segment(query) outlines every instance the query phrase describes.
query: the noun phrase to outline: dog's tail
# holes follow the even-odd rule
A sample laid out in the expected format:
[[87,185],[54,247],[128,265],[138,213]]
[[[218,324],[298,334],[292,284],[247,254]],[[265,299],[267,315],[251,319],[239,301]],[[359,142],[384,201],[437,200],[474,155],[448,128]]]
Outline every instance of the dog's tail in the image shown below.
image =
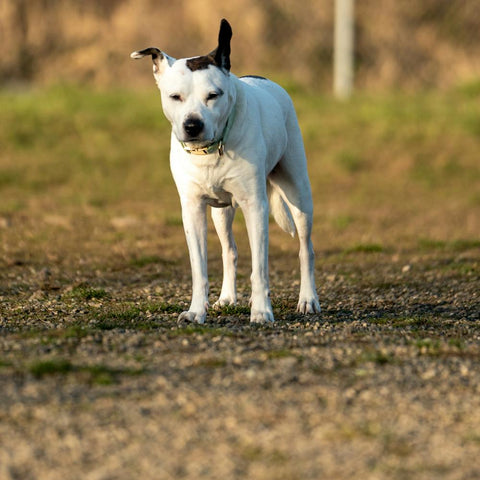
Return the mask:
[[267,191],[270,207],[270,212],[278,225],[286,232],[290,234],[293,238],[295,235],[295,226],[290,209],[283,198],[279,188],[267,181]]

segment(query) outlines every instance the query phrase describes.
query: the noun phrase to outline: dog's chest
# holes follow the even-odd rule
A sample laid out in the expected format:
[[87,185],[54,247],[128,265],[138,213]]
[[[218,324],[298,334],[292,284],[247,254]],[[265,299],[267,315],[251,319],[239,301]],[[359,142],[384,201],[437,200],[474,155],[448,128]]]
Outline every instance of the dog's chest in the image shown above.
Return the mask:
[[188,156],[188,162],[182,164],[180,169],[178,164],[172,170],[180,195],[201,198],[209,205],[213,207],[225,207],[236,204],[232,190],[229,172],[229,167],[225,163],[229,161],[224,157],[219,161],[212,162],[207,159],[195,158]]
[[224,175],[223,169],[218,165],[215,167],[208,167],[201,169],[199,177],[199,188],[202,192],[202,196],[208,205],[215,207],[226,207],[232,205],[233,197],[232,199],[232,194],[228,189],[228,183]]

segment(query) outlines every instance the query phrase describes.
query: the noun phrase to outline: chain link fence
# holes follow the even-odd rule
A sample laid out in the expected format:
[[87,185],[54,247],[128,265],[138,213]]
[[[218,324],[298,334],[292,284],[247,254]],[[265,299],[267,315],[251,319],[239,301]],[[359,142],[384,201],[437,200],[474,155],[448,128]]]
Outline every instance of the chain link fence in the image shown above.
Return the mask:
[[[28,82],[47,83],[63,81],[102,85],[135,86],[147,82],[143,69],[131,64],[129,52],[152,44],[176,57],[192,56],[205,53],[215,47],[219,18],[226,17],[233,26],[232,57],[233,71],[239,75],[252,73],[270,75],[325,92],[332,90],[333,78],[334,22],[335,15],[334,0],[305,0],[299,4],[298,0],[233,0],[227,3],[216,0],[74,0],[0,0],[0,41],[3,47],[0,62],[0,85]],[[480,2],[473,0],[355,0],[354,7],[354,84],[357,90],[447,88],[480,78]]]

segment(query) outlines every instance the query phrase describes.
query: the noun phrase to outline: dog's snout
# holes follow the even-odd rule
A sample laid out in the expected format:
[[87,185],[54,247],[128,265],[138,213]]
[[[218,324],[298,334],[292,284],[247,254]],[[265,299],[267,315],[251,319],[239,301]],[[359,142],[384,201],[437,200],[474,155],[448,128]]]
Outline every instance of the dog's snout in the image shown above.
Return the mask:
[[203,130],[204,128],[204,123],[200,118],[194,117],[190,117],[185,120],[185,121],[183,125],[185,132],[188,136],[190,138],[194,138],[198,137]]

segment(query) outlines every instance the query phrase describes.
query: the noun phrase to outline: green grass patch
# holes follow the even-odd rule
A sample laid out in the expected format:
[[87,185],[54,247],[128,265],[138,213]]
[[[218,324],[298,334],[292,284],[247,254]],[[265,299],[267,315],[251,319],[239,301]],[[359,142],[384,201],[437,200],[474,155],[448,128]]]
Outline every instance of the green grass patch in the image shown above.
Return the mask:
[[217,316],[220,315],[226,315],[230,316],[241,315],[250,315],[250,307],[241,305],[223,305],[225,306],[217,307],[209,309],[209,314]]
[[115,384],[120,376],[135,376],[144,373],[143,369],[114,368],[104,365],[76,365],[68,360],[59,358],[59,359],[40,360],[32,363],[27,366],[27,371],[36,378],[39,379],[49,376],[59,375],[64,376],[70,374],[76,374],[85,381],[90,384],[105,385]]
[[151,324],[145,324],[143,313],[138,307],[128,306],[101,312],[97,315],[93,324],[97,329],[104,330],[111,330],[119,328],[140,328],[144,329]]
[[142,255],[134,257],[130,260],[130,264],[135,267],[139,267],[141,268],[150,265],[154,264],[167,265],[176,265],[178,261],[169,259],[163,258],[157,255]]
[[97,288],[90,286],[87,284],[82,284],[77,286],[76,286],[69,292],[69,296],[75,299],[88,301],[93,300],[99,300],[106,299],[110,297],[109,293],[103,288]]
[[458,239],[450,241],[439,240],[426,238],[422,238],[418,240],[418,244],[419,248],[425,251],[433,251],[440,250],[444,251],[461,252],[473,249],[477,249],[480,248],[480,240],[476,239]]
[[451,337],[453,338],[449,338],[447,343],[448,343],[449,346],[454,348],[460,351],[463,351],[465,348],[465,343],[461,338]]
[[335,160],[338,164],[345,172],[353,174],[357,173],[365,167],[365,161],[361,155],[358,151],[348,150],[343,150],[337,154]]
[[163,263],[162,258],[156,255],[144,255],[146,256],[141,256],[133,258],[130,262],[131,265],[135,267],[144,267],[148,265],[154,264]]
[[11,366],[13,364],[9,361],[4,359],[0,359],[0,368],[6,368]]
[[379,253],[384,251],[384,249],[382,245],[375,243],[368,243],[364,244],[358,244],[348,248],[344,252],[348,254],[355,253],[364,253],[368,254],[375,253]]
[[67,360],[63,359],[52,359],[50,360],[42,360],[31,363],[28,367],[28,371],[36,378],[42,378],[48,375],[63,374],[67,374],[73,370],[73,366],[71,362]]
[[430,317],[424,316],[417,316],[415,317],[409,317],[397,318],[393,319],[392,324],[393,326],[406,328],[405,327],[415,330],[421,330],[433,328],[438,328],[438,321]]
[[421,338],[413,341],[413,345],[417,348],[419,354],[425,355],[436,356],[440,354],[441,348],[441,344],[440,340],[436,339],[428,338]]
[[358,357],[356,361],[357,364],[368,363],[373,363],[377,365],[385,365],[393,363],[394,357],[390,354],[386,352],[379,350],[367,350]]
[[293,357],[299,359],[300,359],[298,355],[298,354],[289,349],[283,348],[282,349],[278,349],[270,350],[267,351],[267,357],[270,359],[280,359],[284,358]]
[[167,314],[177,314],[182,312],[185,308],[178,304],[163,302],[158,303],[151,302],[143,304],[133,304],[129,303],[119,304],[105,304],[101,311],[96,312],[88,327],[101,330],[125,329],[148,330],[155,330],[159,328],[159,319],[154,315]]
[[173,303],[161,302],[157,304],[150,304],[146,309],[152,313],[180,314],[185,310],[185,306]]

